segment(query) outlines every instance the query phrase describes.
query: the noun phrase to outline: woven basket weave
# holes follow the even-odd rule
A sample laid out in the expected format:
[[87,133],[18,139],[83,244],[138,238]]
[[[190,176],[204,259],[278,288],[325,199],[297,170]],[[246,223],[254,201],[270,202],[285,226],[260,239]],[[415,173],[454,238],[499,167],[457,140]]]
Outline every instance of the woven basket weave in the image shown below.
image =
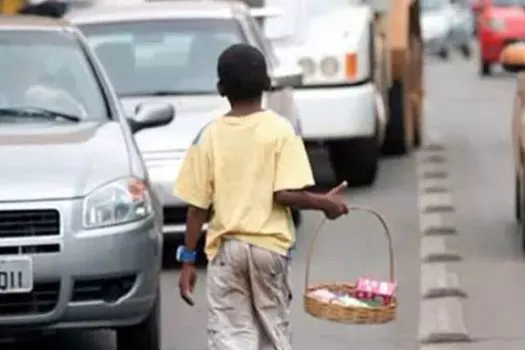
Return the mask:
[[[321,289],[326,289],[335,293],[342,293],[350,295],[355,295],[356,283],[341,283],[321,284],[309,286],[310,266],[311,260],[315,243],[326,220],[323,218],[313,235],[310,244],[305,272],[304,308],[307,313],[317,318],[329,321],[348,324],[383,324],[392,321],[396,318],[397,308],[397,300],[394,296],[388,304],[375,307],[366,307],[366,308],[350,306],[345,306],[338,304],[320,301],[316,298],[309,295],[313,291]],[[389,275],[390,281],[394,281],[394,257],[390,231],[383,217],[374,210],[360,207],[350,207],[349,211],[363,211],[371,214],[377,218],[382,225],[388,243],[389,263]]]

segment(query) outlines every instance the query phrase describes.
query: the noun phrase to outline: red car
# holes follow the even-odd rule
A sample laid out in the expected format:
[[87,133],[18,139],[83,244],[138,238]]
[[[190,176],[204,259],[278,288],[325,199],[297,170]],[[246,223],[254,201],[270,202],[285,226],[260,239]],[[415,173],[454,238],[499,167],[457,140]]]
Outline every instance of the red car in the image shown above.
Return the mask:
[[476,29],[480,50],[480,74],[483,76],[490,75],[492,65],[498,62],[500,54],[503,48],[510,43],[521,41],[525,41],[525,0],[479,0],[473,4],[473,9],[476,15]]

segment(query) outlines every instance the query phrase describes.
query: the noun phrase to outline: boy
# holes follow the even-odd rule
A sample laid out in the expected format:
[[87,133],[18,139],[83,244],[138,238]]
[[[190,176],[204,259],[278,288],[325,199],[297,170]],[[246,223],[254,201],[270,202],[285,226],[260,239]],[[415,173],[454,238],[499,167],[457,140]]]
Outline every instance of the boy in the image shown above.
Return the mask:
[[232,108],[227,114],[206,126],[197,137],[184,162],[173,193],[189,204],[185,245],[178,248],[177,259],[183,263],[179,283],[181,296],[188,304],[193,305],[191,296],[196,280],[195,251],[202,226],[208,217],[208,212],[213,204],[213,214],[206,237],[206,252],[209,262],[207,276],[207,294],[209,306],[208,345],[209,350],[291,350],[289,316],[291,293],[289,278],[289,251],[295,242],[295,232],[289,208],[322,210],[329,219],[335,219],[349,211],[339,193],[347,184],[342,184],[326,194],[315,194],[304,190],[315,184],[303,142],[287,119],[261,108],[262,93],[271,87],[264,57],[256,48],[243,44],[236,44],[223,51],[218,60],[218,92],[228,100]]

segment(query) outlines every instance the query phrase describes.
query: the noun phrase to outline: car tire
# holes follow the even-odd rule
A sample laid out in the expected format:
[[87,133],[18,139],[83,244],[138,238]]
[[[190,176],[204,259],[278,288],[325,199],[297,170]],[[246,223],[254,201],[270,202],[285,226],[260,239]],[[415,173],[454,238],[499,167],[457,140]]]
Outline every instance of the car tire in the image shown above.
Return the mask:
[[331,163],[336,179],[338,183],[345,181],[351,186],[368,186],[373,184],[377,176],[379,157],[380,153],[377,135],[372,136],[374,137],[350,139],[352,140],[331,141],[328,146]]
[[414,130],[414,145],[412,145],[416,148],[418,148],[420,147],[422,142],[421,131],[419,127],[415,127]]
[[449,50],[448,48],[443,48],[438,51],[438,57],[442,59],[443,60],[449,60],[450,57]]
[[460,45],[459,49],[464,58],[469,59],[471,58],[472,52],[470,45],[471,44],[466,43],[461,45]]
[[150,312],[145,319],[136,325],[124,327],[116,329],[117,341],[117,350],[161,350],[160,321],[160,293],[159,291],[157,299]]
[[405,127],[405,91],[403,81],[399,80],[395,80],[389,91],[388,102],[389,100],[389,119],[386,127],[384,140],[382,148],[382,153],[388,155],[402,155],[408,153],[412,147],[406,138]]
[[480,67],[480,75],[483,76],[487,76],[491,75],[492,71],[491,67],[492,68],[490,63],[485,61],[481,60]]
[[521,222],[522,214],[522,198],[521,191],[522,193],[521,184],[518,176],[516,174],[515,183],[515,217],[518,222]]
[[302,214],[300,210],[292,209],[291,212],[294,225],[296,228],[300,226],[302,222]]
[[[523,189],[520,183],[520,191],[518,196],[519,198],[519,216],[523,218],[525,218],[525,206],[523,193]],[[519,229],[522,249],[525,254],[525,223],[523,219],[519,225]]]

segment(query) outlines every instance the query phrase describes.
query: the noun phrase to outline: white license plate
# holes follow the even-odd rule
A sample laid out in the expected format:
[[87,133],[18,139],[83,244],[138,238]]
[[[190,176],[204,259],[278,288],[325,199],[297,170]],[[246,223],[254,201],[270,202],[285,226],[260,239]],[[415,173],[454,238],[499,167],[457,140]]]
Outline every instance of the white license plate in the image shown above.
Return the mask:
[[33,288],[33,281],[32,260],[28,257],[2,257],[0,260],[0,294],[10,294],[31,292]]

